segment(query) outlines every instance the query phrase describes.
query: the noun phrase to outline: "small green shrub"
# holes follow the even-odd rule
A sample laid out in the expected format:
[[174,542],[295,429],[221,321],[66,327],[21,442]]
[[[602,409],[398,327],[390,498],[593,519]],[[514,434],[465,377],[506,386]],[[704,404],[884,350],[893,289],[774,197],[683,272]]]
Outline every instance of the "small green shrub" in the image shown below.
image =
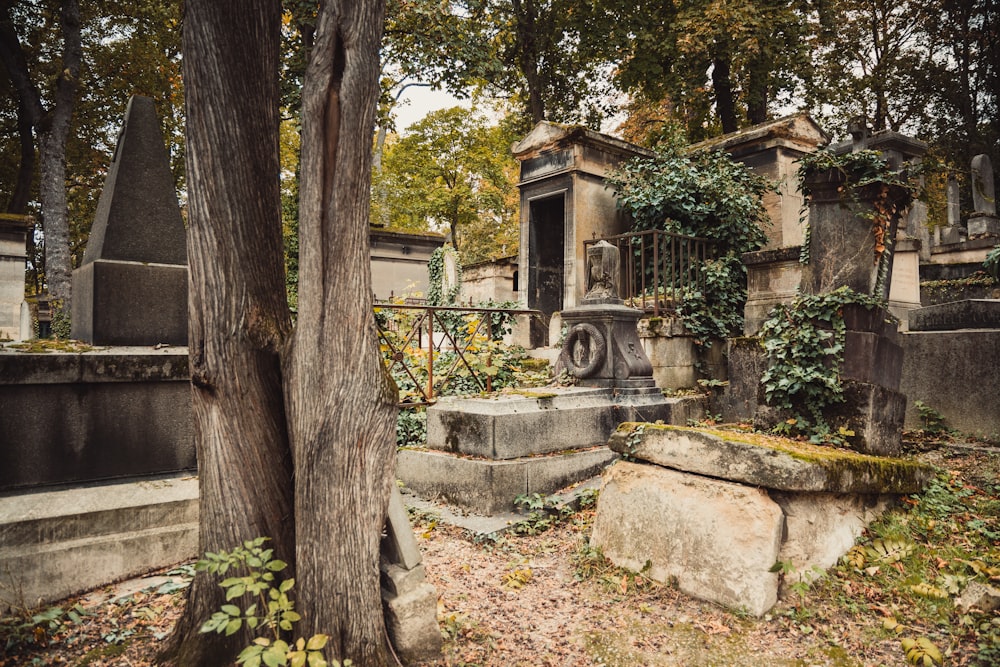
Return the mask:
[[[281,635],[292,631],[294,625],[300,618],[289,595],[294,586],[294,579],[277,580],[277,575],[287,567],[286,562],[273,558],[273,549],[265,549],[264,544],[270,538],[261,537],[245,542],[231,551],[215,553],[209,552],[196,565],[197,570],[220,575],[232,574],[218,583],[226,592],[227,603],[249,594],[255,601],[242,609],[236,604],[225,604],[201,626],[200,632],[232,635],[244,626],[267,633],[271,636],[259,636],[238,655],[236,663],[248,667],[259,667],[262,663],[268,667],[284,666],[301,667],[341,667],[340,661],[327,662],[322,653],[329,637],[321,633],[307,639],[299,638],[290,644]],[[350,666],[351,660],[344,660],[343,667]],[[239,572],[243,576],[231,576]]]

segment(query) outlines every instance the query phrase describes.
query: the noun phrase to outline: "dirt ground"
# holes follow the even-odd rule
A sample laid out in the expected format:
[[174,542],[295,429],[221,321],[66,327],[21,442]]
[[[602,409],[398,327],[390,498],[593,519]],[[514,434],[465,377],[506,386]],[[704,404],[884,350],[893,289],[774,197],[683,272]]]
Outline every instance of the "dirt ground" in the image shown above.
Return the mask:
[[[899,637],[883,628],[883,619],[899,614],[898,601],[848,575],[829,576],[824,583],[782,602],[763,618],[748,618],[689,597],[674,589],[616,569],[586,547],[594,510],[588,507],[536,535],[511,535],[475,540],[470,532],[440,522],[432,513],[418,512],[412,517],[430,582],[438,589],[440,627],[446,638],[444,652],[434,666],[478,665],[499,667],[596,665],[705,666],[751,665],[840,666],[907,665]],[[0,667],[44,665],[148,666],[182,610],[186,573],[176,570],[131,586],[135,591],[113,586],[58,605],[63,611],[76,609],[73,619],[64,613],[55,623],[17,630],[9,624],[0,627]],[[945,665],[970,665],[976,648],[974,635],[963,636],[937,629],[929,622],[917,630],[933,638],[943,650]],[[999,455],[931,454],[924,457],[960,472],[981,470],[985,459],[996,469]],[[909,621],[916,628],[921,619]]]

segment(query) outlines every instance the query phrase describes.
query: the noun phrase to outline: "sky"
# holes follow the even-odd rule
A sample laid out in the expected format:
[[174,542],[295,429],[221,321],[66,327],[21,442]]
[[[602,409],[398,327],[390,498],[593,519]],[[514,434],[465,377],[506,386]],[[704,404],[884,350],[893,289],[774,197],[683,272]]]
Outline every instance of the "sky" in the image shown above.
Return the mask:
[[433,90],[428,87],[411,86],[404,91],[401,101],[409,100],[409,104],[403,104],[396,108],[396,126],[398,131],[403,132],[412,124],[420,120],[430,112],[441,109],[456,106],[463,106],[467,107],[471,104],[468,99],[460,100],[443,90]]

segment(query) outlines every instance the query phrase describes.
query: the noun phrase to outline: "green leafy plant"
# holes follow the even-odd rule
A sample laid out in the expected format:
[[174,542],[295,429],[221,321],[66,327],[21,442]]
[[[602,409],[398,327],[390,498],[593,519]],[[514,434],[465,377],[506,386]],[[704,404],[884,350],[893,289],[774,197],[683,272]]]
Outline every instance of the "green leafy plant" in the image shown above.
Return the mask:
[[[294,579],[279,580],[276,576],[288,566],[286,562],[273,558],[273,549],[263,547],[269,538],[261,537],[246,542],[232,550],[215,553],[209,552],[196,565],[197,570],[220,575],[232,574],[218,583],[226,592],[227,602],[250,596],[254,601],[244,608],[236,604],[226,603],[199,628],[202,633],[214,632],[230,636],[245,626],[271,635],[258,637],[237,656],[237,664],[249,667],[289,665],[293,667],[342,667],[338,661],[327,662],[322,653],[329,637],[321,633],[307,639],[299,638],[290,644],[283,637],[284,633],[289,633],[300,618],[289,595],[295,584]],[[350,665],[350,660],[344,660],[343,667]]]
[[918,399],[914,405],[918,412],[924,431],[933,434],[940,434],[948,431],[943,415],[933,408]]
[[984,268],[994,281],[1000,283],[1000,245],[996,245],[993,249],[989,251],[983,263]]
[[865,295],[860,295],[845,286],[824,294],[798,296],[791,303],[778,305],[763,324],[759,335],[770,364],[761,379],[767,403],[794,415],[777,425],[776,432],[788,434],[807,434],[813,442],[840,443],[852,434],[845,430],[832,431],[824,415],[824,410],[843,401],[843,390],[840,377],[846,334],[843,312],[845,305],[856,304],[870,309],[880,305],[880,301]]
[[[427,300],[430,305],[441,306],[452,305],[456,303],[461,290],[461,284],[462,266],[460,258],[456,250],[449,244],[438,248],[433,251],[428,261],[428,285]],[[444,286],[446,259],[449,258],[454,264],[456,279],[455,284]]]
[[639,158],[628,162],[608,177],[608,184],[616,190],[618,206],[631,216],[634,231],[655,229],[708,239],[716,245],[715,258],[700,266],[704,288],[688,290],[683,296],[684,305],[679,311],[684,325],[696,340],[704,344],[715,338],[724,338],[741,330],[743,307],[746,297],[746,271],[739,255],[761,248],[766,240],[763,228],[771,223],[762,202],[762,196],[774,186],[722,151],[689,152],[682,133],[674,132],[666,136],[656,148],[657,156],[650,158]]

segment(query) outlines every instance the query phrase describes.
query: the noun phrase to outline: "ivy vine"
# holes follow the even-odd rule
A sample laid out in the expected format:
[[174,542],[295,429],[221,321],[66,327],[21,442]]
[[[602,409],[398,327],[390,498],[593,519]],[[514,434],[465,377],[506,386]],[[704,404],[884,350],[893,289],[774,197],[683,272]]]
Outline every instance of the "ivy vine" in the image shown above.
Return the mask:
[[656,147],[656,157],[633,159],[608,176],[608,184],[615,189],[618,206],[630,216],[634,232],[655,229],[709,239],[715,243],[717,257],[701,266],[703,288],[688,290],[683,296],[684,302],[678,313],[686,329],[701,344],[736,334],[742,329],[743,305],[746,299],[746,270],[740,259],[742,253],[758,250],[767,240],[762,228],[771,223],[763,203],[763,195],[775,186],[722,151],[689,152],[684,135],[675,131]]
[[[446,306],[453,305],[457,302],[461,289],[462,263],[457,251],[450,245],[446,245],[433,250],[428,262],[428,272],[429,284],[427,296],[428,303],[433,306]],[[444,289],[445,263],[446,256],[451,258],[455,266],[456,278],[455,284],[449,286],[447,290]]]
[[[844,180],[839,188],[842,204],[871,222],[875,243],[874,261],[878,266],[875,294],[880,293],[888,276],[889,259],[894,240],[889,232],[893,221],[901,217],[919,193],[921,169],[919,165],[909,165],[903,170],[894,170],[877,150],[865,150],[838,154],[824,148],[799,159],[798,187],[803,196],[803,204],[800,210],[800,223],[805,225],[800,263],[808,265],[811,230],[806,216],[812,193],[808,180],[815,175],[824,172],[837,172]],[[902,189],[903,197],[893,196],[893,189]]]
[[781,304],[774,308],[760,330],[760,340],[769,361],[769,367],[761,377],[767,404],[788,412],[793,417],[776,425],[775,430],[781,433],[807,435],[812,442],[842,444],[849,432],[833,432],[824,414],[828,408],[843,401],[843,386],[840,378],[846,334],[843,310],[846,305],[855,304],[871,309],[882,305],[881,301],[871,296],[860,294],[845,286],[827,293],[815,295],[800,295],[788,304]]

